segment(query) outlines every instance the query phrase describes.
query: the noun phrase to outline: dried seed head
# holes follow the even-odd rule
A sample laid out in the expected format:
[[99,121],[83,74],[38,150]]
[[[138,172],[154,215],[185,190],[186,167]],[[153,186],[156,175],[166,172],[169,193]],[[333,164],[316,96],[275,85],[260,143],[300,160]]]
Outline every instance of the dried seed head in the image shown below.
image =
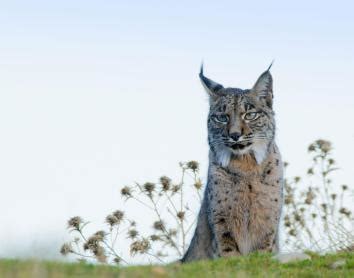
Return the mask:
[[351,211],[350,211],[344,207],[340,208],[339,212],[342,214],[347,216],[348,218],[351,214]]
[[335,200],[337,196],[334,192],[333,194],[331,194],[332,201],[333,200]]
[[325,212],[327,209],[327,204],[326,203],[322,203],[321,206]]
[[199,179],[197,179],[194,184],[194,186],[197,190],[201,189],[201,188],[203,185],[201,180]]
[[162,190],[164,191],[168,191],[170,188],[171,183],[171,179],[166,176],[162,176],[161,178],[160,176],[160,182],[162,186]]
[[180,211],[177,213],[177,217],[182,221],[183,221],[185,216],[185,212],[184,211]]
[[295,221],[299,222],[301,220],[301,216],[297,213],[295,213],[294,216]]
[[120,221],[119,220],[117,217],[111,214],[107,216],[105,220],[107,224],[108,224],[112,227],[118,224],[119,224]]
[[307,172],[308,175],[313,175],[314,173],[314,172],[313,168],[309,168]]
[[101,230],[97,231],[93,236],[98,240],[96,241],[103,241],[105,239],[106,233],[105,231]]
[[149,194],[151,194],[155,189],[155,184],[150,182],[146,182],[144,185],[144,190]]
[[83,249],[86,251],[87,250],[89,250],[89,246],[87,242],[86,241],[83,245]]
[[285,195],[284,202],[286,205],[292,204],[294,200],[293,201],[293,196],[291,195],[287,195],[286,197]]
[[348,189],[348,186],[346,185],[342,185],[342,190],[344,191]]
[[70,243],[65,243],[61,246],[60,253],[64,256],[68,255],[68,254],[73,252],[73,251],[72,247]]
[[98,236],[94,234],[95,235],[93,235],[89,237],[84,245],[84,250],[89,250],[93,251],[98,248],[99,244],[101,240],[100,236]]
[[161,221],[155,221],[153,225],[153,228],[157,230],[164,231],[165,227],[163,222]]
[[316,146],[314,144],[310,144],[312,145],[309,145],[308,150],[310,152],[312,152],[316,150]]
[[135,239],[138,235],[138,231],[134,229],[130,229],[129,231],[128,229],[128,237],[132,239]]
[[288,167],[289,163],[287,162],[283,162],[283,164],[284,168]]
[[133,256],[138,253],[143,254],[147,252],[151,247],[150,243],[148,239],[141,239],[143,240],[138,240],[133,242],[130,246],[130,254]]
[[124,212],[119,210],[117,210],[113,212],[113,215],[118,219],[119,223],[123,220],[124,214]]
[[198,171],[199,167],[199,163],[196,161],[191,161],[187,162],[187,168],[191,169],[194,173],[195,172]]
[[174,185],[172,188],[172,193],[177,193],[180,189],[181,188],[180,185]]
[[294,179],[295,183],[297,183],[302,179],[298,176],[296,176]]
[[116,264],[120,264],[121,260],[119,257],[115,257],[113,260],[114,263]]
[[88,240],[84,243],[83,248],[85,251],[87,250],[91,251],[93,255],[94,255],[98,262],[105,263],[107,258],[107,257],[105,254],[105,250],[100,244],[101,241],[103,240],[102,235],[102,231],[98,231],[98,232],[88,238]]
[[306,193],[305,203],[309,205],[311,205],[313,200],[314,200],[316,196],[314,192],[311,187],[310,187],[308,191]]
[[320,139],[321,140],[317,140],[316,142],[322,152],[327,153],[332,149],[331,144],[329,141],[324,140]]
[[335,160],[333,159],[328,159],[328,163],[331,165],[333,165],[335,162]]
[[332,149],[331,143],[329,141],[320,139],[318,140],[317,140],[308,147],[308,151],[311,152],[320,151],[326,154]]
[[316,218],[317,216],[317,214],[315,213],[313,213],[311,214],[312,218]]
[[77,230],[81,229],[80,228],[80,226],[83,222],[83,219],[81,217],[77,216],[73,217],[68,220],[68,228],[73,228]]
[[126,186],[122,188],[121,191],[121,195],[128,198],[132,196],[132,192],[130,187]]
[[105,250],[102,246],[98,246],[96,249],[92,250],[93,253],[98,262],[105,263],[107,260],[107,256],[105,254]]
[[297,234],[295,230],[293,229],[292,229],[288,232],[290,236],[294,236],[294,238]]

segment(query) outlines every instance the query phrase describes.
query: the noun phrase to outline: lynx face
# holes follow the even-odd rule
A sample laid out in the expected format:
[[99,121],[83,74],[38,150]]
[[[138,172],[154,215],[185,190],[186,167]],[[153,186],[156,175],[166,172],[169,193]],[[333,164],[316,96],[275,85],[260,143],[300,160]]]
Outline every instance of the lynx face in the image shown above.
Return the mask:
[[274,140],[275,128],[274,114],[272,108],[272,78],[269,69],[261,75],[252,89],[243,90],[236,88],[225,88],[221,85],[205,77],[202,69],[200,75],[201,80],[210,97],[210,109],[208,119],[208,139],[211,151],[213,152],[217,160],[223,167],[227,167],[231,159],[248,153],[252,154],[259,165],[263,161],[267,154],[269,145]]

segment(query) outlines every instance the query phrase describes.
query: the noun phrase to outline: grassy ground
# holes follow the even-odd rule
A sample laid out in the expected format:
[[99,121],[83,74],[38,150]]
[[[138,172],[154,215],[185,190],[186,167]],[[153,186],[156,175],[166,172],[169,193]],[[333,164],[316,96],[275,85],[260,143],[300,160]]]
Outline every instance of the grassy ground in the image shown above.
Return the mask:
[[[220,259],[212,261],[205,261],[182,265],[172,264],[165,266],[141,266],[125,267],[103,266],[79,263],[40,262],[36,261],[7,260],[7,259],[0,260],[0,277],[18,278],[67,277],[175,277],[354,277],[354,252],[322,256],[311,254],[312,259],[306,261],[284,264],[280,264],[275,261],[268,255],[260,254],[256,254],[246,257],[226,259]],[[331,265],[338,260],[345,260],[345,264],[335,269]]]

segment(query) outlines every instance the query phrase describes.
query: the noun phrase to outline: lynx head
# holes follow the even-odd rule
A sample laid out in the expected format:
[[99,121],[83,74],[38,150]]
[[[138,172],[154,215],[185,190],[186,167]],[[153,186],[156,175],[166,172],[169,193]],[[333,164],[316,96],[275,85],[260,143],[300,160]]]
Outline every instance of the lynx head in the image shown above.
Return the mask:
[[227,167],[231,159],[236,159],[246,154],[252,155],[259,165],[266,158],[270,144],[274,140],[275,128],[275,124],[274,115],[272,107],[273,94],[272,89],[272,77],[269,71],[270,67],[259,77],[252,89],[226,88],[203,75],[203,65],[199,76],[204,87],[209,95],[210,103],[210,109],[208,117],[208,139],[211,151],[218,163],[224,167]]

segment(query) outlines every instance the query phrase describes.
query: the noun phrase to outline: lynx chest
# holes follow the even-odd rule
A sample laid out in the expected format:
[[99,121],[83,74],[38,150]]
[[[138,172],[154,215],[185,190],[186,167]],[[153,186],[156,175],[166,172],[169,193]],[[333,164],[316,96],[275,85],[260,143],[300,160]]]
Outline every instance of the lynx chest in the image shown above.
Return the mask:
[[249,253],[252,249],[259,248],[261,243],[265,242],[264,238],[275,234],[274,228],[279,221],[282,199],[282,169],[280,163],[280,159],[276,158],[264,162],[264,165],[256,166],[253,170],[249,171],[239,166],[233,171],[220,168],[215,168],[213,174],[209,176],[209,192],[210,207],[214,216],[212,220],[218,223],[224,220],[226,225],[231,232],[233,237],[237,242],[238,247],[241,253],[245,254]]

